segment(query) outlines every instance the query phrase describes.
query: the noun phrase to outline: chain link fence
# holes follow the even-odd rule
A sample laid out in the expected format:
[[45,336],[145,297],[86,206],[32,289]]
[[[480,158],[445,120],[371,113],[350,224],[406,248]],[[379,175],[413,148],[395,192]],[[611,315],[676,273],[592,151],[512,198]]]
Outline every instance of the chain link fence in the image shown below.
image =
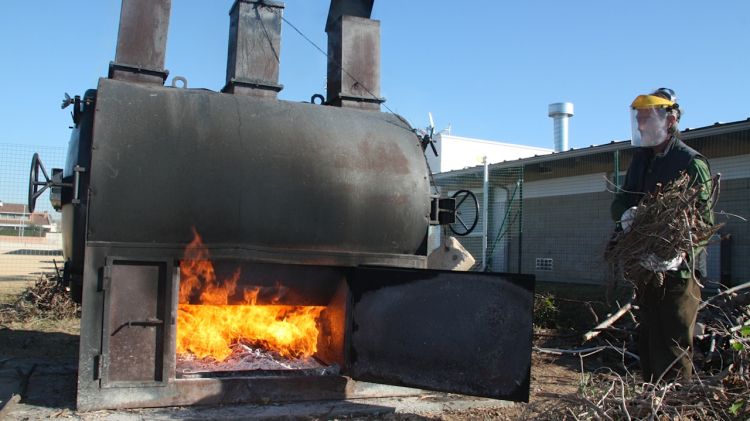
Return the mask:
[[520,239],[523,224],[522,209],[523,167],[516,167],[492,169],[488,166],[437,174],[433,176],[434,189],[443,197],[456,197],[457,221],[448,227],[436,227],[433,237],[436,244],[438,238],[448,235],[455,236],[461,244],[476,259],[472,270],[502,272],[518,272],[519,263],[511,253],[512,245]]
[[0,144],[0,281],[24,281],[35,280],[42,273],[54,272],[57,267],[62,270],[62,240],[60,232],[60,214],[53,210],[46,192],[38,199],[34,213],[29,213],[28,204],[31,159],[34,153],[38,152],[47,172],[51,177],[51,168],[63,168],[67,149],[63,147],[44,147],[25,145]]

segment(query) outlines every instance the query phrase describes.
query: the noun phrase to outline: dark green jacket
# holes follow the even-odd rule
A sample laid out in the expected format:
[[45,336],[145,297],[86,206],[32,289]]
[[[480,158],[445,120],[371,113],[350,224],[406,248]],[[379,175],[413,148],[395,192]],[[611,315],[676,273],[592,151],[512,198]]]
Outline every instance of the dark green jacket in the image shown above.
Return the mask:
[[[623,212],[629,208],[638,204],[645,193],[652,193],[658,183],[665,185],[679,177],[681,172],[686,171],[690,177],[692,184],[699,183],[704,186],[699,196],[706,204],[710,200],[711,184],[711,176],[709,164],[705,157],[685,144],[678,137],[673,137],[664,153],[656,155],[651,148],[639,148],[635,153],[628,169],[624,183],[611,205],[611,215],[613,220],[618,222]],[[697,255],[696,267],[702,275],[706,276],[704,244],[691,250],[690,259]],[[706,210],[703,216],[705,221],[714,224],[713,213],[710,206],[706,206]],[[690,277],[690,271],[684,271],[683,277]]]

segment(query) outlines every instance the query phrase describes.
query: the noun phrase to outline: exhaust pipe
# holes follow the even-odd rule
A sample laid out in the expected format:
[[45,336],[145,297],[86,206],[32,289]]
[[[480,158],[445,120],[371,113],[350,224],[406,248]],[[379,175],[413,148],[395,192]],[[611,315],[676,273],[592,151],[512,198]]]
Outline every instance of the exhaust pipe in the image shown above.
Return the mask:
[[279,91],[283,89],[282,85],[278,84],[279,70],[282,14],[284,7],[284,2],[265,0],[236,0],[230,11],[230,24],[226,84],[222,91],[226,93],[243,94],[272,98],[276,98]]
[[167,35],[171,6],[171,0],[122,0],[121,11],[115,61],[110,63],[109,70],[109,78],[139,83],[163,85],[169,73],[164,69]]
[[384,99],[380,97],[380,21],[370,19],[374,0],[332,0],[326,26],[328,37],[327,103],[330,105],[379,111]]

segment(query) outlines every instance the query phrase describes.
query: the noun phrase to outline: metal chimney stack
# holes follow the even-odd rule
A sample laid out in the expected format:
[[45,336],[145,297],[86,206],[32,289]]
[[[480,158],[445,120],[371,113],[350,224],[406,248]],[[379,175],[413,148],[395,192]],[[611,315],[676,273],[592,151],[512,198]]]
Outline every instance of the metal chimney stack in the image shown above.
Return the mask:
[[385,101],[380,96],[380,21],[370,19],[374,0],[332,0],[330,6],[326,27],[328,38],[328,54],[327,103],[334,106],[358,108],[368,110],[380,110],[380,104]]
[[226,84],[222,91],[226,93],[243,94],[275,99],[284,86],[278,84],[281,35],[281,26],[284,3],[280,1],[268,0],[236,0],[230,11],[230,25],[228,51],[226,79]]
[[569,118],[574,115],[574,108],[573,103],[564,102],[566,103],[554,103],[549,105],[548,112],[549,117],[553,118],[554,126],[554,152],[562,152],[569,149],[568,142],[568,126]]
[[171,0],[122,0],[121,11],[115,60],[109,64],[109,78],[147,84],[163,84],[167,77],[168,73],[164,68],[167,36],[171,6]]

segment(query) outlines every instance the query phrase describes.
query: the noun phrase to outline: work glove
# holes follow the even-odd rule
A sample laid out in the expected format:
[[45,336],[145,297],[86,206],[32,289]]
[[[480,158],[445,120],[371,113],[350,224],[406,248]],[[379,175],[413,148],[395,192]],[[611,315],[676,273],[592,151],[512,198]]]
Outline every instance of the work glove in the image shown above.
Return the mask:
[[639,262],[641,266],[655,273],[678,270],[684,259],[682,253],[678,254],[675,258],[668,260],[663,260],[652,253],[642,258],[640,262]]
[[635,218],[636,214],[637,207],[633,206],[624,211],[620,219],[620,225],[624,233],[626,233],[630,231],[633,222]]

